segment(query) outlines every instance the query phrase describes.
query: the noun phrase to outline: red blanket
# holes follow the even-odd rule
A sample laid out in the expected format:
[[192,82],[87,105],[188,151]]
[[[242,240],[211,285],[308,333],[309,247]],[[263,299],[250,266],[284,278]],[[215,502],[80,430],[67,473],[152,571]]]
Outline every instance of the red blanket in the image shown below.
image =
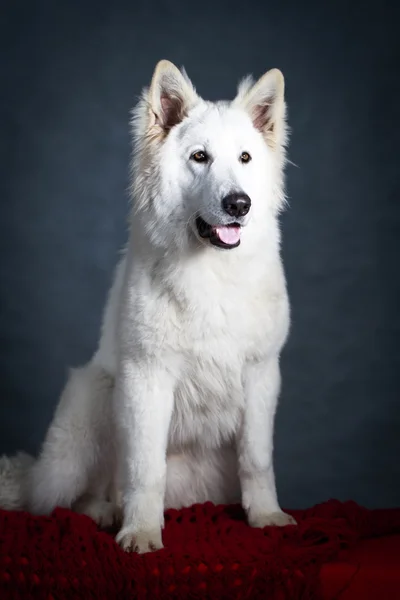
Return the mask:
[[335,500],[304,511],[290,511],[298,521],[298,526],[258,530],[247,527],[241,507],[217,507],[207,504],[167,513],[164,535],[165,549],[148,555],[127,554],[120,550],[110,533],[99,531],[91,519],[58,508],[50,518],[36,518],[24,513],[0,511],[0,599],[31,600],[98,599],[103,600],[203,599],[334,600],[373,600],[400,600],[400,534],[400,510],[368,511],[351,502],[342,504]]

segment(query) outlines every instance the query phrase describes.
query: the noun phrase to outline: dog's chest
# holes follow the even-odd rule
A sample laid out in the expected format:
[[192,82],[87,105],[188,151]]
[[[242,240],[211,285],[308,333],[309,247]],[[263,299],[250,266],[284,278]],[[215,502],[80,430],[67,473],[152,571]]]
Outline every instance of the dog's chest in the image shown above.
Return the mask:
[[228,274],[204,273],[200,276],[191,271],[180,278],[180,288],[172,290],[171,295],[167,294],[165,302],[165,336],[173,343],[173,347],[180,352],[209,360],[214,364],[219,364],[229,357],[229,364],[262,359],[286,336],[289,320],[289,311],[284,276],[279,263],[269,276],[261,277],[251,273],[247,276],[243,273]]
[[196,297],[192,296],[189,311],[178,310],[172,319],[177,321],[168,338],[170,347],[178,352],[182,358],[181,373],[176,385],[174,410],[170,430],[170,447],[177,447],[193,443],[208,447],[222,444],[234,436],[240,425],[245,403],[243,374],[245,364],[249,361],[263,359],[273,345],[282,327],[281,320],[282,302],[272,295],[268,297],[259,289],[250,287],[238,289],[225,286],[223,294],[204,292]]
[[175,278],[153,288],[145,303],[138,304],[138,310],[133,311],[136,326],[135,339],[140,340],[142,352],[159,355],[160,360],[167,362],[171,359],[176,374],[174,408],[170,429],[169,444],[170,450],[193,444],[213,447],[231,439],[240,425],[245,403],[243,374],[246,363],[263,360],[286,334],[288,318],[285,285],[282,277],[276,281],[259,277],[257,282],[250,277],[245,279],[241,272],[231,276],[211,270],[191,269]]

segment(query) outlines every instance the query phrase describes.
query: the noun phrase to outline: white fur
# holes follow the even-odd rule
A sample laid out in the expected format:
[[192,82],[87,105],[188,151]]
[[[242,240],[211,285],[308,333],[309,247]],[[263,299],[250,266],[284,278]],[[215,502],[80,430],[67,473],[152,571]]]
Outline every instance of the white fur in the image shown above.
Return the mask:
[[[38,460],[32,470],[26,492],[29,509],[35,513],[48,513],[57,505],[76,508],[106,525],[120,504],[124,520],[117,538],[124,548],[145,552],[162,546],[163,510],[209,500],[218,503],[242,501],[252,526],[284,525],[294,521],[280,510],[276,495],[272,458],[274,417],[280,385],[279,356],[289,328],[289,307],[280,253],[280,237],[277,216],[284,203],[283,185],[286,133],[282,75],[276,70],[269,72],[254,85],[246,79],[233,103],[207,103],[198,96],[188,78],[165,60],[158,64],[149,90],[145,90],[134,115],[133,205],[129,242],[119,264],[107,304],[99,347],[90,364],[71,373]],[[232,191],[244,191],[252,200],[251,210],[242,223],[241,245],[233,250],[222,250],[199,238],[194,225],[197,213],[210,224],[228,223],[220,199]],[[189,156],[202,149],[212,157],[209,164],[195,163]],[[244,165],[238,160],[242,152],[249,152],[253,160]]]
[[22,483],[27,474],[32,466],[34,461],[32,457],[24,453],[20,453],[10,458],[3,456],[0,459],[0,508],[8,510],[18,510],[22,508]]

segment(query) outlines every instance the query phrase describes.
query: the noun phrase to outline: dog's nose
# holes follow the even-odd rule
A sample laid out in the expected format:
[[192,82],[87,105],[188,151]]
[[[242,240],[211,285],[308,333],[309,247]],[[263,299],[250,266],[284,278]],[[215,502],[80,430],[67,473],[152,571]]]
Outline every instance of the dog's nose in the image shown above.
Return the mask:
[[237,218],[244,217],[249,211],[251,206],[251,202],[250,197],[246,194],[241,192],[239,193],[232,193],[224,197],[222,201],[222,206],[225,212],[231,216]]

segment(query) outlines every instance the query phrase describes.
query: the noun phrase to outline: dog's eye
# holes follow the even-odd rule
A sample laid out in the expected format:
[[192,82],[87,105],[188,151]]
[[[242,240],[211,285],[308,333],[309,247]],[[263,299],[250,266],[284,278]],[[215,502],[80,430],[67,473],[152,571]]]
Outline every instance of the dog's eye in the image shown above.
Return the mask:
[[209,158],[207,154],[203,151],[197,151],[191,155],[191,159],[195,161],[195,162],[202,163],[208,162]]
[[247,163],[251,161],[251,157],[249,153],[247,152],[243,152],[240,156],[240,161],[243,163]]

